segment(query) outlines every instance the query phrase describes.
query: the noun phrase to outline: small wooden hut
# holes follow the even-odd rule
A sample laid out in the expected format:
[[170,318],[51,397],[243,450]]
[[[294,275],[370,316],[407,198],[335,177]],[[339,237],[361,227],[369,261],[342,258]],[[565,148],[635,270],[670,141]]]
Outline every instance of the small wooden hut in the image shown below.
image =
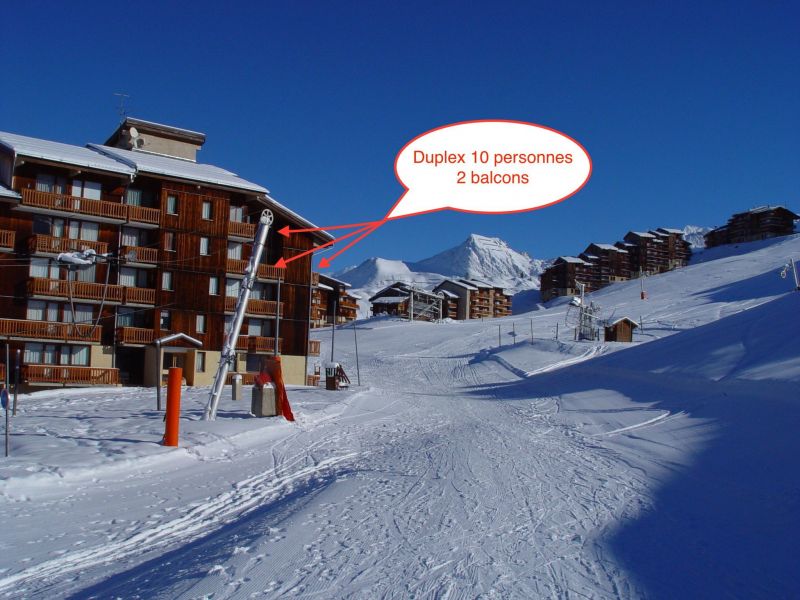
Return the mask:
[[605,341],[628,342],[633,342],[633,330],[638,327],[638,323],[626,317],[623,317],[610,323],[605,326]]

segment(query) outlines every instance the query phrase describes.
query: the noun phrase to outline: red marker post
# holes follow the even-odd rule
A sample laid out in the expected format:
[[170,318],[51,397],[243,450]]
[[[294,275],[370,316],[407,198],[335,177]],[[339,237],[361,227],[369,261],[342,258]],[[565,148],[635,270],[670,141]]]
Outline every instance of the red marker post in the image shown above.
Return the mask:
[[180,402],[181,398],[182,367],[170,367],[168,377],[166,415],[165,419],[166,423],[163,441],[163,445],[168,446],[177,447],[179,436]]

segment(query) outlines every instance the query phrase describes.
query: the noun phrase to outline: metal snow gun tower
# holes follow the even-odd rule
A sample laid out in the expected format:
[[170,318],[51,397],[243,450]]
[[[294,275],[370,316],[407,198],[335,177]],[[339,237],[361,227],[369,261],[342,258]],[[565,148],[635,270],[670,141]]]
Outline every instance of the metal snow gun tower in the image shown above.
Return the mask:
[[578,308],[578,314],[577,323],[575,326],[575,340],[595,340],[599,339],[599,330],[595,326],[595,321],[598,319],[599,307],[592,302],[587,305],[585,301],[585,284],[577,282],[580,293],[580,297],[574,297],[570,304]]
[[204,415],[204,420],[215,420],[220,397],[225,381],[228,372],[235,359],[237,342],[243,322],[248,301],[253,287],[269,229],[274,220],[273,213],[268,209],[264,209],[261,214],[258,228],[256,232],[253,249],[240,289],[236,304],[235,313],[230,332],[226,337],[218,368]]

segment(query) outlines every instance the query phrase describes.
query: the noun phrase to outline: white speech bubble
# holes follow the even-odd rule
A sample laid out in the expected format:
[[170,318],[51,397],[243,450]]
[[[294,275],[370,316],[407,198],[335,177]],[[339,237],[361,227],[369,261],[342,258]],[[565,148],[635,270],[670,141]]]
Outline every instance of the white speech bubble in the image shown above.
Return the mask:
[[483,120],[456,123],[431,130],[413,139],[400,150],[395,161],[395,175],[406,190],[384,219],[393,219],[448,209],[465,212],[486,214],[511,213],[540,209],[564,200],[575,194],[587,183],[592,171],[591,159],[583,146],[565,134],[544,126],[525,122],[502,120]]

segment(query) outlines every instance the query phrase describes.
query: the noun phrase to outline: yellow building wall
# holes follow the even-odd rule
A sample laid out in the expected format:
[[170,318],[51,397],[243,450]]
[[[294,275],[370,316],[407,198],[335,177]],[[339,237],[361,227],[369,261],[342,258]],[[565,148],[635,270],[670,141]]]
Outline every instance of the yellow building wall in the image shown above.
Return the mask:
[[288,355],[282,354],[281,359],[282,371],[284,382],[288,384],[301,385],[306,385],[306,357],[302,356]]
[[91,367],[102,368],[113,368],[113,348],[110,346],[92,345],[90,348],[90,361],[89,363]]

